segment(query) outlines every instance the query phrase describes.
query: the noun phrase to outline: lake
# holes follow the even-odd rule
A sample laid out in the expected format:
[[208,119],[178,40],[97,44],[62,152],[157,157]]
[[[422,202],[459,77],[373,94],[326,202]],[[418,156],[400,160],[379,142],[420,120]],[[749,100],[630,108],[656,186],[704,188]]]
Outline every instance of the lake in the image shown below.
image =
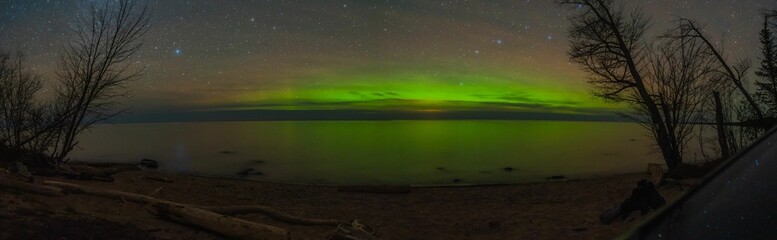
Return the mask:
[[[411,121],[288,121],[125,124],[96,126],[87,134],[79,138],[81,148],[72,153],[73,160],[96,162],[138,162],[143,158],[158,160],[162,170],[213,176],[296,183],[321,184],[408,184],[419,185],[492,184],[540,181],[550,176],[563,175],[569,178],[585,178],[606,175],[645,171],[647,163],[663,163],[658,153],[651,153],[652,146],[646,131],[635,123],[602,122],[443,120],[415,120]],[[243,177],[236,173],[249,168],[256,172]]]

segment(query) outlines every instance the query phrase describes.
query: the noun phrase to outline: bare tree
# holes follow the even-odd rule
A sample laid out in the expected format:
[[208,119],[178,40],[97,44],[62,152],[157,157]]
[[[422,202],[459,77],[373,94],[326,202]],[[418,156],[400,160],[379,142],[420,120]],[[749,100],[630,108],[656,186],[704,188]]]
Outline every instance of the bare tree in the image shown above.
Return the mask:
[[[696,124],[705,120],[706,112],[705,104],[709,104],[710,94],[723,86],[723,80],[717,72],[717,63],[715,58],[708,54],[706,45],[700,39],[673,38],[673,36],[683,33],[676,33],[689,30],[679,27],[671,30],[661,37],[650,54],[649,66],[646,70],[651,81],[648,85],[649,91],[657,101],[671,139],[670,148],[678,153],[682,163],[682,155],[693,136],[693,131]],[[646,113],[646,106],[642,105],[642,112]],[[648,121],[642,120],[643,125],[647,125]]]
[[732,67],[703,33],[701,28],[692,20],[685,18],[680,18],[679,20],[682,28],[687,29],[682,35],[676,37],[689,38],[696,38],[702,40],[708,48],[710,54],[712,54],[718,61],[720,66],[723,70],[721,71],[740,92],[745,99],[750,109],[758,120],[762,120],[765,117],[760,107],[745,87],[743,83],[743,79],[749,68],[749,62],[743,61]]
[[33,101],[34,95],[43,87],[42,82],[40,77],[26,70],[24,66],[24,58],[20,53],[13,57],[9,53],[1,52],[0,57],[0,86],[0,145],[4,145],[9,148],[16,151],[25,150],[30,150],[27,144],[30,137],[35,134],[37,128],[40,123],[39,118],[41,113],[39,106]]
[[667,165],[671,169],[679,165],[681,158],[681,154],[676,147],[678,141],[667,127],[666,121],[655,98],[649,91],[649,86],[643,77],[643,73],[648,65],[646,49],[643,38],[648,27],[648,20],[638,9],[627,13],[622,10],[616,9],[612,0],[556,0],[557,3],[575,8],[578,13],[571,17],[570,41],[571,49],[568,53],[573,61],[577,62],[592,76],[589,81],[596,88],[595,94],[607,100],[619,102],[626,102],[635,107],[642,110],[646,118],[645,124],[655,138],[658,146]]
[[78,135],[94,124],[108,119],[118,113],[115,109],[119,97],[127,96],[126,83],[138,77],[141,70],[132,70],[129,59],[138,52],[142,43],[141,38],[148,31],[150,14],[146,5],[139,5],[136,1],[126,0],[106,1],[101,6],[94,3],[79,14],[77,19],[73,24],[71,38],[60,55],[58,75],[61,83],[57,91],[57,101],[59,105],[53,108],[64,118],[63,124],[55,139],[56,143],[52,151],[52,156],[61,161],[78,144],[75,140]]

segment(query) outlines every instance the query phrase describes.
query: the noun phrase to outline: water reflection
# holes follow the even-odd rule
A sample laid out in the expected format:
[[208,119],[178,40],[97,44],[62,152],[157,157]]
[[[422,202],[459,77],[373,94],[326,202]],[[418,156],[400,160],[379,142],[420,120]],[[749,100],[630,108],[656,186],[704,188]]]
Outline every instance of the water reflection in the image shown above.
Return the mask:
[[288,122],[236,122],[137,124],[99,126],[81,140],[83,149],[75,154],[76,159],[91,161],[110,161],[135,162],[144,157],[159,160],[162,169],[232,177],[238,177],[237,173],[250,168],[262,174],[250,174],[246,177],[266,180],[326,184],[369,183],[450,184],[504,183],[539,180],[556,175],[574,177],[644,171],[648,163],[662,163],[657,154],[650,154],[650,141],[638,125],[630,123],[587,122],[513,121],[316,121]]

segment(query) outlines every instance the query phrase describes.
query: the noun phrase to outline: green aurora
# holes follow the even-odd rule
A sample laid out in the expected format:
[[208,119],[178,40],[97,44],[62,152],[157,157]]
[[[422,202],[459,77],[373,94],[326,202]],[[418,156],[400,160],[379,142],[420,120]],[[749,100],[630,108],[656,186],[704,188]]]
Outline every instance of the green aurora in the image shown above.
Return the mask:
[[452,111],[461,110],[544,111],[575,112],[585,109],[611,109],[617,107],[594,99],[586,90],[569,91],[561,86],[537,83],[547,82],[542,75],[511,76],[479,73],[455,72],[436,72],[432,73],[424,72],[392,71],[383,73],[336,74],[329,76],[316,76],[302,81],[315,83],[302,86],[290,87],[280,91],[263,91],[246,94],[240,97],[244,102],[244,106],[223,108],[225,109],[306,110],[327,110],[338,109],[361,110],[403,110],[426,111]]

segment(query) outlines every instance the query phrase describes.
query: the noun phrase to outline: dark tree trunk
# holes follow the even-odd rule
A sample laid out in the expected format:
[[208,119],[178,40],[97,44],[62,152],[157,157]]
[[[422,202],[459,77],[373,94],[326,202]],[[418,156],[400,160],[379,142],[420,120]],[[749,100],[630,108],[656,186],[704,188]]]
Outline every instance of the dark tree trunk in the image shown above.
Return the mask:
[[713,93],[715,102],[716,120],[716,126],[718,138],[718,142],[721,150],[721,158],[727,159],[730,155],[727,136],[724,123],[724,118],[721,100],[719,92],[715,91]]

